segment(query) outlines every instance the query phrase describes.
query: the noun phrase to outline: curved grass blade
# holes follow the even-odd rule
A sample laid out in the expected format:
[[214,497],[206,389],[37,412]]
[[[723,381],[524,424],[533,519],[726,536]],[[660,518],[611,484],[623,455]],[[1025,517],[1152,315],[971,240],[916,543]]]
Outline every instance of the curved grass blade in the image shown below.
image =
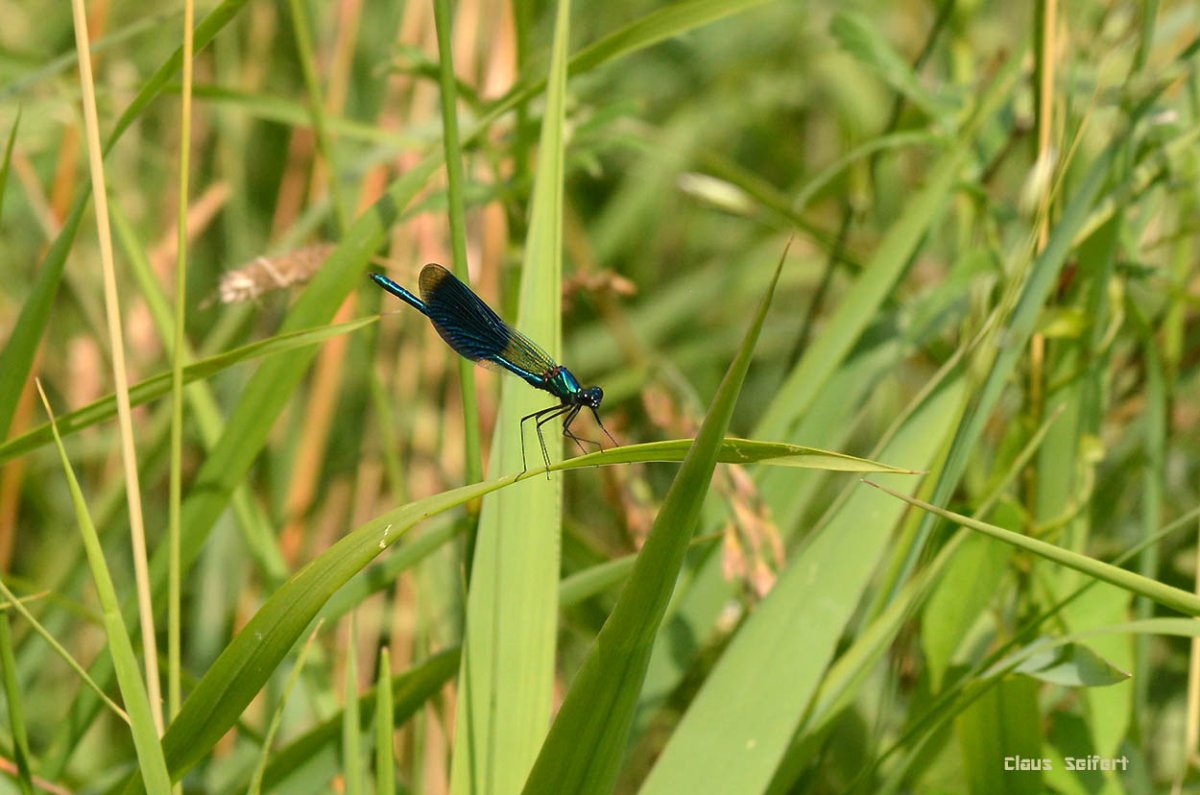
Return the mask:
[[[250,359],[269,356],[316,344],[340,335],[354,332],[377,321],[378,317],[366,317],[344,323],[288,333],[252,343],[196,362],[184,368],[183,384],[213,377],[231,366]],[[65,436],[110,419],[116,414],[115,396],[110,395],[66,414],[57,420],[58,433]],[[0,446],[0,464],[49,443],[52,439],[50,423],[46,423]],[[172,373],[164,372],[143,381],[129,389],[131,406],[142,405],[170,393]]]
[[[89,514],[87,505],[53,421],[51,413],[51,427],[74,505],[77,519],[91,566],[97,594],[103,608],[103,622],[119,686],[131,721],[132,735],[141,773],[146,779],[148,791],[156,795],[169,795],[171,785],[150,704],[113,582],[110,575],[97,532]],[[42,399],[49,415],[51,410],[43,392]]]
[[[397,508],[359,527],[299,571],[272,596],[227,647],[186,700],[178,717],[168,730],[163,742],[172,774],[178,776],[199,759],[227,732],[332,595],[416,523],[522,480],[542,478],[544,470],[538,469],[444,492]],[[590,467],[581,457],[554,465],[551,472]],[[710,438],[706,440],[715,463],[721,441]],[[682,456],[685,462],[695,459],[694,450]]]
[[[181,69],[183,57],[183,48],[181,44],[146,82],[115,124],[104,147],[105,155],[109,152],[123,134],[149,104],[175,77]],[[198,54],[227,24],[233,20],[249,0],[224,0],[195,27],[193,42],[194,53]]]
[[[342,732],[340,718],[334,716],[272,755],[262,780],[263,790],[268,791],[297,775],[325,780],[333,776],[338,764],[337,746]],[[567,608],[623,582],[633,568],[638,556],[631,554],[584,570],[561,581],[559,585],[559,606]],[[389,687],[397,687],[421,676],[423,698],[433,693],[457,671],[460,649],[454,647],[402,675],[389,679]],[[454,537],[461,528],[456,524],[448,524],[435,534],[428,534],[417,543],[428,541],[428,550],[412,551],[413,544],[408,544],[395,552],[387,561],[368,570],[367,575],[391,568],[394,562],[404,556],[409,565]],[[364,582],[364,587],[351,592],[352,584],[342,588],[321,613],[321,617],[333,619],[352,608],[348,604],[337,610],[335,604],[345,602],[357,603],[366,596],[365,589],[377,584]],[[387,715],[376,714],[378,736],[376,742],[377,753],[384,749],[382,722],[386,719],[388,727],[395,728],[405,721],[418,703],[405,712],[399,708],[409,698],[402,695],[399,700],[387,699],[397,707]],[[692,539],[692,547],[720,540],[717,535]],[[381,786],[385,775],[381,767],[377,773],[377,786]],[[385,573],[390,583],[398,573],[396,569]],[[431,665],[437,667],[431,676],[424,673]],[[389,668],[381,664],[381,674]],[[242,789],[240,783],[230,789]],[[356,598],[346,599],[348,593]],[[364,704],[369,695],[363,695]]]
[[117,717],[128,725],[130,721],[128,714],[107,695],[87,672],[58,641],[44,625],[35,618],[25,605],[7,586],[0,578],[0,595],[4,596],[15,610],[21,615],[58,655],[109,708]]
[[[730,437],[720,440],[717,456],[717,463],[740,464],[758,464],[831,471],[858,472],[886,472],[900,474],[919,474],[916,470],[906,469],[842,453],[788,443],[768,442]],[[680,439],[627,445],[571,458],[562,466],[578,467],[605,464],[682,461],[693,446],[695,440]]]
[[[71,249],[87,204],[88,188],[83,185],[58,235],[39,268],[33,291],[23,305],[20,316],[0,359],[0,372],[6,373],[6,378],[0,380],[0,439],[7,435],[19,395],[30,369],[60,281],[67,256]],[[108,152],[147,105],[168,83],[178,71],[182,62],[181,46],[142,88],[109,135],[104,151]],[[246,0],[225,0],[196,29],[195,44],[197,50],[205,46],[246,5]]]
[[1179,589],[1141,575],[1026,535],[1014,532],[949,511],[919,499],[902,494],[870,480],[863,480],[868,484],[923,510],[959,525],[979,532],[1043,558],[1191,616],[1200,616],[1200,596]]
[[609,793],[613,788],[624,752],[654,640],[668,604],[717,462],[717,454],[737,399],[783,263],[782,257],[770,286],[734,360],[723,379],[697,437],[672,484],[630,576],[570,688],[524,788],[524,793]]
[[742,12],[766,2],[766,0],[693,0],[674,4],[645,15],[632,24],[610,34],[584,49],[571,59],[568,72],[573,75],[589,71],[601,65],[685,32]]
[[[239,717],[326,602],[343,585],[418,522],[513,483],[521,476],[511,475],[498,480],[461,487],[394,509],[360,526],[298,572],[276,591],[232,640],[190,694],[163,739],[163,749],[174,777],[181,775],[207,753]],[[125,791],[141,791],[136,785]],[[539,473],[528,473],[522,477],[532,477]]]

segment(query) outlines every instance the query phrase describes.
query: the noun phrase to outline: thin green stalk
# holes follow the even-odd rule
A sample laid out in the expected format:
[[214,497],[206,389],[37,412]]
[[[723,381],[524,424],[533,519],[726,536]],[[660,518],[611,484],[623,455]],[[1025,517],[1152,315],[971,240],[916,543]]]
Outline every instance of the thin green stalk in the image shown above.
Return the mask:
[[377,680],[375,721],[376,737],[376,795],[395,795],[394,753],[393,735],[394,731],[394,717],[392,705],[392,686],[390,657],[388,649],[384,647],[380,652],[379,667]]
[[343,749],[344,791],[347,795],[360,795],[364,791],[361,765],[360,718],[358,686],[357,633],[355,615],[352,611],[349,618],[349,632],[346,647],[345,687],[345,708],[343,714]]
[[323,619],[318,619],[314,628],[297,657],[295,664],[288,676],[279,702],[274,712],[263,741],[260,755],[247,790],[247,795],[256,795],[260,792],[264,773],[271,754],[274,738],[282,721],[283,711],[299,678],[315,639],[323,623]]
[[1200,596],[1188,592],[1116,566],[1028,536],[985,523],[945,509],[919,499],[902,494],[870,480],[863,482],[939,517],[974,530],[1055,563],[1082,573],[1090,577],[1152,600],[1161,605],[1191,616],[1200,616]]
[[311,27],[305,0],[288,0],[293,22],[293,31],[304,81],[309,98],[309,110],[318,149],[321,153],[329,170],[329,184],[338,236],[350,226],[350,218],[340,185],[339,173],[328,133],[323,96],[317,73],[314,49],[310,34]]
[[171,422],[169,492],[168,640],[168,716],[173,719],[178,713],[181,702],[180,668],[181,581],[180,550],[182,487],[183,370],[185,355],[185,315],[187,260],[187,231],[191,128],[191,96],[193,76],[193,50],[194,0],[185,0],[181,123],[177,263],[175,278],[174,340],[172,362]]
[[[16,118],[14,120],[5,148],[3,161],[0,165],[0,217],[2,217],[5,193],[10,171],[13,150],[20,124],[22,111],[21,107],[18,106]],[[1,431],[0,435],[4,435]]]
[[0,670],[3,676],[3,684],[13,739],[15,763],[17,768],[17,781],[23,795],[32,795],[33,791],[28,743],[24,714],[12,643],[11,631],[7,613],[0,612]]
[[86,12],[82,0],[72,0],[72,5],[94,202],[97,221],[107,317],[120,432],[122,457],[126,487],[143,650],[150,709],[159,736],[164,730],[162,714],[156,639],[138,468],[134,443],[120,304],[118,295],[107,201],[107,186],[99,137],[99,123],[90,57]]
[[[452,33],[453,23],[449,0],[435,0],[433,6],[439,53],[439,74],[442,100],[443,142],[447,180],[448,214],[452,247],[452,270],[462,280],[469,283],[466,243],[465,205],[463,196],[465,179],[464,175],[457,117],[457,83],[454,68],[452,45]],[[483,478],[480,425],[477,407],[474,363],[460,357],[458,364],[463,398],[466,481],[470,483],[479,482]],[[473,528],[468,535],[466,562],[468,582],[473,553],[475,533]]]

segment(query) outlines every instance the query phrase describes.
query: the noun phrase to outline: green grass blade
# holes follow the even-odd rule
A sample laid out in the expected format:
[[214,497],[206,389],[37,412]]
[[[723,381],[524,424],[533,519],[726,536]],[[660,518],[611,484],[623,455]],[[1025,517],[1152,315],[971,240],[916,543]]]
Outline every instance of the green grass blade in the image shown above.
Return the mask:
[[349,635],[346,647],[346,659],[344,677],[345,706],[343,710],[342,733],[342,741],[343,755],[342,760],[344,787],[345,795],[362,795],[363,789],[362,752],[360,730],[361,714],[358,690],[357,631],[354,612],[349,615]]
[[[575,76],[589,72],[603,65],[687,32],[765,3],[767,0],[692,0],[672,5],[646,15],[604,37],[572,57],[568,65],[568,75]],[[547,85],[546,78],[539,79],[517,85],[488,109],[479,128],[465,139],[469,143],[482,128],[541,93]]]
[[902,494],[870,480],[864,482],[941,518],[982,533],[998,540],[1132,593],[1192,616],[1200,615],[1200,596],[1182,590],[1119,567],[1025,535],[1017,533],[952,512],[916,498]]
[[[0,359],[0,371],[8,376],[0,381],[0,438],[6,437],[20,393],[31,366],[42,332],[46,326],[51,306],[59,285],[66,259],[72,247],[87,204],[88,192],[82,187],[64,224],[38,271],[34,288],[21,310],[20,316]],[[105,152],[109,151],[157,94],[175,77],[183,61],[181,46],[143,87],[114,127],[105,145]],[[195,43],[197,50],[206,46],[219,31],[234,18],[247,0],[226,0],[202,21],[196,30]]]
[[87,672],[56,639],[42,623],[37,620],[23,603],[7,586],[4,582],[0,579],[0,592],[11,604],[34,629],[81,679],[93,692],[97,694],[119,719],[129,725],[130,719],[126,712],[110,698],[105,693]]
[[[721,441],[717,454],[718,463],[747,464],[847,472],[886,472],[904,474],[917,474],[915,470],[907,469],[837,452],[787,443],[769,442],[728,437]],[[695,441],[690,439],[677,439],[628,445],[574,457],[562,464],[571,468],[605,464],[683,461]]]
[[844,49],[927,115],[936,119],[950,111],[951,105],[928,91],[922,86],[912,68],[905,58],[901,57],[872,22],[865,14],[842,11],[835,14],[831,24],[831,33]]
[[[288,792],[288,783],[298,781],[329,781],[340,769],[340,741],[342,729],[342,717],[340,713],[330,717],[274,753],[263,777],[263,790]],[[401,726],[411,717],[454,676],[459,664],[459,651],[451,649],[424,660],[404,673],[390,678],[392,697],[391,721],[394,726]],[[360,715],[367,715],[376,697],[374,691],[359,698]]]
[[[467,600],[466,632],[456,719],[451,791],[457,795],[518,792],[533,764],[549,725],[553,696],[562,501],[561,478],[535,478],[486,499],[482,506]],[[570,3],[558,0],[548,85],[522,275],[517,327],[543,345],[554,359],[561,359],[562,238],[566,93]],[[521,467],[523,418],[547,406],[546,396],[517,379],[503,381],[490,476]],[[562,447],[558,421],[544,427],[551,462],[561,458]],[[535,466],[541,449],[531,437],[526,461]]]
[[0,379],[0,438],[7,438],[17,405],[49,318],[50,313],[73,241],[87,206],[85,200],[76,202],[60,233],[38,269],[33,288],[22,305],[19,316],[0,357],[0,373],[4,373],[4,378]]
[[[282,334],[246,345],[193,363],[184,368],[184,384],[208,379],[237,364],[249,360],[298,350],[344,334],[355,332],[377,321],[378,317],[366,317],[340,324],[319,327]],[[109,395],[81,408],[68,413],[57,420],[58,432],[65,437],[88,427],[107,421],[116,415],[116,396]],[[0,446],[0,464],[52,442],[50,423],[45,423]],[[171,387],[171,372],[164,372],[140,382],[129,390],[131,406],[142,405],[169,394]]]
[[[183,59],[183,48],[181,44],[144,84],[116,123],[105,144],[104,151],[106,155],[151,102],[179,74]],[[193,46],[196,54],[203,50],[223,28],[233,20],[247,3],[247,0],[224,0],[203,19],[194,31]]]
[[394,744],[395,718],[392,706],[393,702],[391,667],[389,651],[385,646],[380,652],[378,677],[375,696],[376,766],[376,795],[395,795],[395,771]]
[[[444,157],[447,181],[448,215],[452,253],[452,271],[465,282],[470,283],[467,255],[465,205],[463,196],[466,179],[464,175],[458,123],[457,79],[454,64],[452,41],[452,15],[449,0],[434,0],[433,6],[439,57],[439,82],[441,94]],[[483,478],[480,423],[477,407],[474,363],[462,357],[457,362],[463,398],[464,417],[465,473],[467,482],[477,482]],[[468,580],[472,561],[467,559]],[[475,545],[467,543],[468,555]]]
[[30,757],[23,702],[17,677],[16,662],[13,650],[11,631],[7,612],[0,612],[0,673],[3,677],[3,685],[13,742],[13,753],[15,765],[17,769],[17,783],[23,795],[30,795],[34,792],[31,774]]
[[[559,585],[559,599],[560,607],[564,608],[576,605],[600,593],[624,582],[634,568],[637,558],[637,554],[630,554],[595,565],[564,578]],[[690,546],[694,548],[720,540],[719,533],[692,538]]]
[[[53,421],[51,413],[51,426],[61,462],[67,479],[79,526],[87,552],[98,596],[103,609],[103,622],[120,690],[131,720],[132,733],[141,775],[145,777],[147,791],[155,795],[168,795],[171,790],[171,780],[168,774],[163,748],[160,744],[150,704],[133,647],[97,533],[81,490]],[[49,405],[43,393],[43,401],[49,414]]]
[[798,417],[802,416],[844,360],[879,309],[892,293],[892,288],[907,268],[917,247],[937,218],[945,212],[963,167],[975,144],[976,133],[1009,95],[1020,72],[1021,57],[1010,60],[985,92],[971,117],[958,133],[954,142],[933,166],[923,188],[907,202],[904,212],[890,227],[852,289],[841,301],[801,359],[778,390],[776,397],[755,428],[754,436],[760,438],[789,438],[788,431]]
[[[514,483],[519,476],[513,474],[497,480],[460,487],[396,508],[358,527],[296,573],[272,595],[228,645],[191,692],[162,742],[171,769],[179,775],[204,756],[234,723],[332,595],[418,522]],[[528,473],[525,478],[538,477],[537,473]]]
[[[245,387],[220,439],[205,460],[184,503],[181,570],[186,572],[198,555],[214,525],[266,441],[273,424],[304,375],[316,352],[300,351],[264,363]],[[388,192],[357,220],[317,275],[296,302],[283,325],[281,334],[318,328],[328,323],[348,292],[360,285],[368,260],[385,239],[390,226],[437,169],[441,156],[429,155],[388,188]],[[155,604],[161,604],[166,585],[168,562],[165,547],[151,560],[151,581]],[[79,733],[89,725],[88,714],[94,714],[95,704],[77,704],[63,748],[72,748]]]
[[677,578],[717,462],[717,453],[742,386],[783,262],[783,258],[737,354],[724,377],[696,439],[671,486],[624,589],[573,682],[525,786],[525,793],[609,793],[613,788],[624,752],[653,644]]
[[259,795],[265,770],[270,757],[274,738],[282,721],[284,709],[304,667],[306,660],[322,624],[319,620],[298,655],[295,663],[287,679],[281,696],[273,714],[263,741],[261,752],[247,789],[247,795]]
[[[245,388],[220,440],[205,460],[184,503],[181,566],[187,572],[232,493],[264,445],[274,421],[289,400],[316,352],[309,348],[264,362]],[[310,329],[327,324],[347,294],[362,284],[362,276],[370,257],[382,243],[391,224],[435,170],[440,159],[431,155],[400,178],[383,198],[359,218],[296,303],[280,331],[284,333]],[[166,558],[157,554],[152,561],[152,580],[157,594],[165,584]]]
[[686,2],[675,3],[646,15],[589,46],[572,58],[569,68],[571,76],[582,73],[688,31],[739,13],[763,4],[767,0],[690,0]]
[[9,177],[13,150],[20,124],[22,111],[19,106],[6,144],[3,161],[0,165],[0,218],[3,218],[4,200]]
[[[904,511],[860,486],[835,509],[743,625],[693,701],[640,791],[644,794],[701,791],[765,792],[817,692],[828,664],[887,547],[887,539]],[[883,450],[887,457],[921,466],[931,465],[953,431],[966,390],[961,378],[945,384],[916,410]],[[905,490],[914,491],[920,482],[911,478],[902,482]],[[847,542],[860,552],[846,555]]]
[[[1054,288],[1078,230],[1085,220],[1109,174],[1117,144],[1111,144],[1099,156],[1075,191],[1043,250],[1031,266],[1031,271],[1006,326],[997,332],[1003,344],[997,345],[994,359],[984,381],[964,416],[942,467],[932,497],[933,503],[946,502],[956,489],[988,420],[1011,376],[1023,356],[1046,302]],[[911,570],[934,523],[934,518],[929,516],[922,523],[920,533],[905,568]]]

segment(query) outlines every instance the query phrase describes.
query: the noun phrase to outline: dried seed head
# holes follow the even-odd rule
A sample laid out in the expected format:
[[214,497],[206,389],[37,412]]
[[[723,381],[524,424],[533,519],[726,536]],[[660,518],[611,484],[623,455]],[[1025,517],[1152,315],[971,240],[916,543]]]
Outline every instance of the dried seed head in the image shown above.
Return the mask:
[[274,257],[259,256],[244,266],[224,274],[219,282],[217,300],[223,304],[255,300],[268,293],[308,282],[324,263],[335,248],[333,244],[321,243],[294,250]]

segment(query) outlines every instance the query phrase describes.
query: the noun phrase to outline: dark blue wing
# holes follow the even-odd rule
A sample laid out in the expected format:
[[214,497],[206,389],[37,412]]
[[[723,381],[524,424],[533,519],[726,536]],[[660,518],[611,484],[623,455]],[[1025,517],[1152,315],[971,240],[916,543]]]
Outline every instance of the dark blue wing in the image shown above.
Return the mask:
[[443,267],[429,263],[422,270],[419,280],[420,289],[427,315],[444,341],[462,356],[482,364],[503,368],[521,377],[534,386],[545,388],[547,373],[558,368],[554,360],[537,345],[507,324],[465,284]]

